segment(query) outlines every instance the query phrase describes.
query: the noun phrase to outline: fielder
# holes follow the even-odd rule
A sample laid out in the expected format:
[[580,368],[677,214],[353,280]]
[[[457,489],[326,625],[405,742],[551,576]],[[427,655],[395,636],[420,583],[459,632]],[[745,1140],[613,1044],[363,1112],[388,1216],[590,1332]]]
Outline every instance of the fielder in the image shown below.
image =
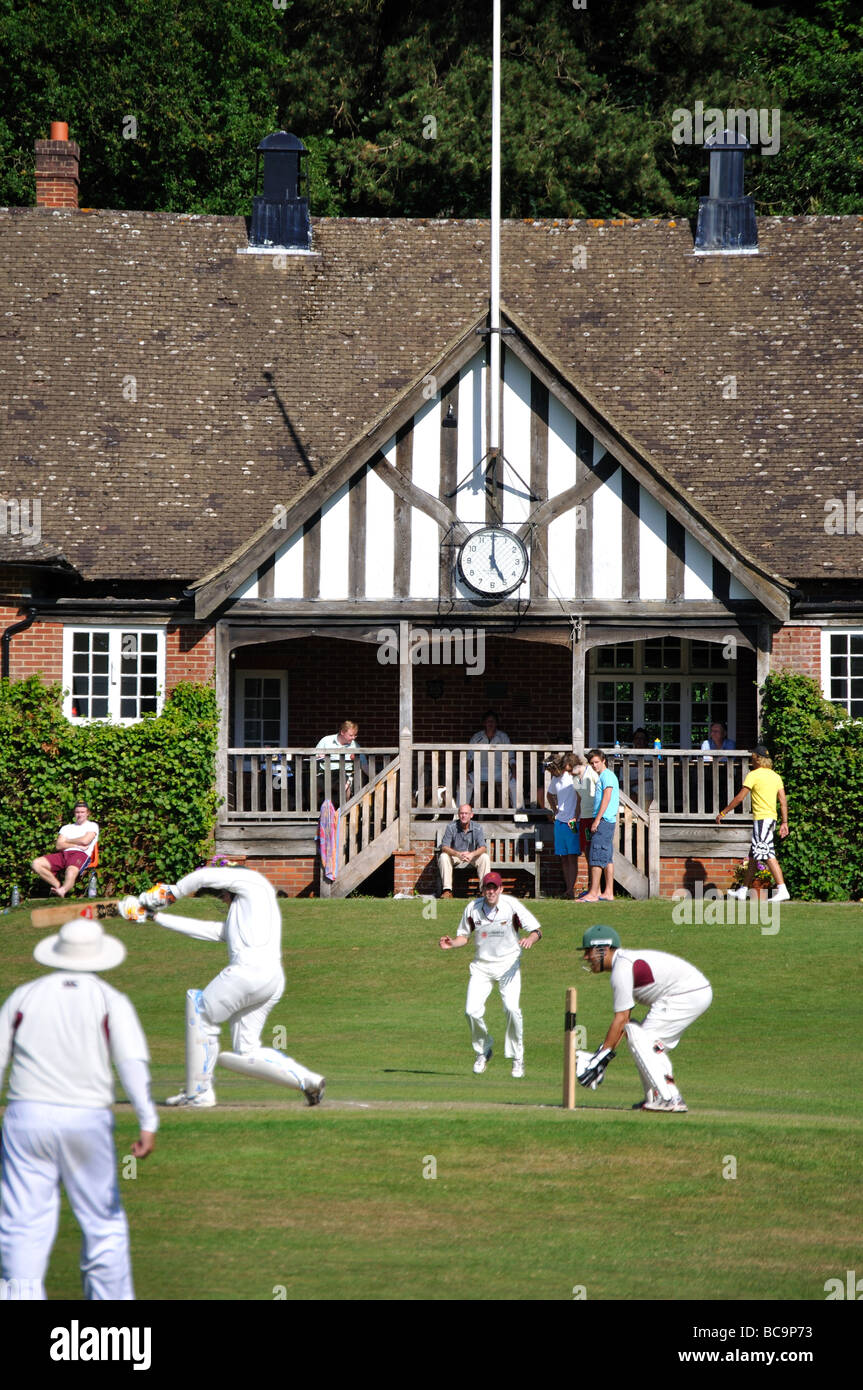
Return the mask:
[[[227,942],[230,963],[204,990],[190,989],[186,997],[186,1090],[167,1099],[167,1105],[209,1108],[217,1104],[212,1079],[216,1063],[244,1075],[299,1089],[310,1106],[319,1104],[324,1095],[325,1079],[278,1050],[261,1045],[261,1034],[268,1015],[284,993],[285,979],[281,963],[281,914],[274,889],[262,875],[249,869],[204,867],[184,877],[175,885],[158,884],[138,898],[128,896],[117,907],[126,920],[141,921],[153,918],[159,925],[200,940]],[[230,905],[225,922],[201,921],[163,913],[156,909],[209,888]],[[219,1032],[223,1023],[230,1023],[233,1050],[218,1052]]]
[[[512,1059],[512,1077],[518,1079],[524,1076],[523,1019],[519,1004],[521,984],[521,951],[530,949],[543,936],[538,921],[521,903],[503,894],[501,877],[492,871],[482,879],[482,897],[471,900],[465,909],[455,938],[440,937],[439,946],[445,950],[466,946],[471,933],[475,933],[475,958],[471,965],[465,1012],[469,1023],[473,1048],[476,1055],[473,1070],[477,1075],[484,1072],[493,1052],[493,1039],[489,1036],[484,1019],[485,1005],[494,985],[498,984],[506,1022],[504,1056]],[[522,929],[529,934],[519,939]]]
[[[633,1107],[647,1111],[681,1113],[688,1109],[675,1083],[668,1052],[676,1047],[684,1031],[709,1008],[713,997],[710,984],[701,972],[680,958],[661,951],[622,950],[616,930],[596,924],[585,931],[582,946],[591,973],[611,972],[614,1016],[602,1046],[591,1056],[578,1054],[577,1069],[579,1084],[597,1089],[624,1033],[644,1087],[644,1099]],[[636,1002],[651,1006],[641,1024],[629,1021]]]
[[141,1133],[130,1149],[135,1159],[145,1159],[154,1147],[158,1119],[149,1094],[148,1047],[132,1002],[94,974],[120,965],[126,953],[123,943],[105,934],[98,922],[79,918],[36,945],[34,958],[55,971],[15,990],[0,1009],[0,1093],[7,1061],[12,1061],[2,1139],[2,1182],[0,1186],[0,1254],[4,1279],[0,1283],[0,1299],[45,1299],[44,1278],[57,1230],[61,1181],[82,1231],[81,1268],[85,1298],[93,1300],[130,1300],[134,1298],[127,1221],[119,1195],[113,1139],[113,1062],[138,1118]]

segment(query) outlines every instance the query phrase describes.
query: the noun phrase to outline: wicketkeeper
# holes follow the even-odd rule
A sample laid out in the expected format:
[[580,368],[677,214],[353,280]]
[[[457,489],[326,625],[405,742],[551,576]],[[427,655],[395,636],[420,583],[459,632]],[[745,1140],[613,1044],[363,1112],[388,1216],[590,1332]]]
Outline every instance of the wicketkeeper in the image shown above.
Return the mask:
[[[633,1107],[647,1111],[679,1113],[688,1109],[675,1083],[669,1052],[676,1047],[684,1031],[712,1004],[712,987],[701,972],[679,957],[660,951],[623,950],[616,930],[596,924],[585,931],[582,946],[590,973],[610,972],[615,1013],[602,1046],[591,1056],[585,1052],[577,1053],[577,1074],[580,1085],[597,1089],[624,1033],[644,1087],[644,1099]],[[650,1005],[647,1014],[640,1024],[629,1021],[635,1003]]]
[[[301,1090],[308,1105],[317,1105],[324,1096],[325,1079],[274,1048],[262,1046],[261,1034],[268,1015],[282,996],[286,984],[281,962],[281,913],[274,889],[260,873],[240,867],[203,868],[186,876],[175,885],[158,884],[138,897],[127,897],[118,906],[121,915],[130,921],[154,920],[160,925],[200,940],[227,942],[230,963],[204,990],[190,989],[186,997],[186,1090],[167,1099],[167,1105],[208,1108],[217,1104],[212,1079],[216,1062],[235,1072]],[[230,907],[224,923],[185,918],[157,910],[203,890],[215,891]],[[219,1030],[226,1021],[230,1025],[233,1051],[219,1051]]]

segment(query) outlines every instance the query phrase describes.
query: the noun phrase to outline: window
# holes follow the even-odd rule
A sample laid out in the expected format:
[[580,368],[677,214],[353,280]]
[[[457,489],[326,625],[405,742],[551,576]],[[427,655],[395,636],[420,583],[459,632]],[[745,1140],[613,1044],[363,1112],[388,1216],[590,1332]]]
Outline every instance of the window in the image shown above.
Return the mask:
[[625,746],[631,743],[635,728],[644,727],[649,746],[659,737],[664,747],[698,748],[708,736],[711,723],[718,720],[727,725],[730,738],[734,738],[737,690],[736,667],[726,635],[716,643],[666,636],[593,649],[590,655],[590,704],[588,718],[592,741],[601,747],[610,748],[617,739]]
[[240,670],[235,672],[235,746],[251,748],[284,747],[287,741],[287,673],[276,670]]
[[833,703],[842,705],[853,718],[863,717],[863,630],[827,630],[822,632],[822,689],[826,699]]
[[146,713],[158,714],[163,706],[165,679],[165,632],[160,629],[117,628],[65,628],[63,639],[64,715],[73,722],[87,722],[95,720],[113,720],[124,723],[138,722]]

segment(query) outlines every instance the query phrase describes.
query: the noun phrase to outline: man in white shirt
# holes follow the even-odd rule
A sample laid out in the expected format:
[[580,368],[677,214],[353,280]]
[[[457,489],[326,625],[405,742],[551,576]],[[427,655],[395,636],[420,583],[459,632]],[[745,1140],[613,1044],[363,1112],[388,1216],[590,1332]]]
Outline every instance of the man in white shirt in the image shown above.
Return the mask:
[[119,1197],[113,1136],[113,1063],[136,1113],[141,1132],[131,1147],[133,1158],[144,1159],[153,1150],[159,1122],[149,1094],[148,1048],[131,1000],[98,978],[96,973],[120,965],[126,954],[123,943],[104,934],[98,922],[79,918],[36,945],[34,958],[55,972],[17,988],[0,1008],[0,1093],[7,1063],[12,1060],[2,1138],[2,1182],[0,1186],[0,1257],[3,1272],[0,1299],[45,1299],[44,1279],[57,1228],[61,1181],[83,1233],[81,1264],[85,1298],[96,1300],[134,1299],[127,1220]]
[[[151,916],[159,925],[200,940],[226,942],[230,963],[204,990],[188,989],[186,999],[186,1089],[167,1099],[167,1105],[209,1109],[217,1104],[212,1079],[217,1061],[231,1071],[301,1090],[309,1106],[318,1104],[324,1095],[325,1079],[278,1050],[262,1046],[261,1033],[269,1013],[282,996],[286,984],[281,962],[281,912],[274,889],[262,874],[240,867],[204,867],[182,878],[176,885],[159,884],[139,897],[127,897],[117,907],[126,920],[145,921]],[[165,913],[157,909],[209,889],[230,905],[225,922],[203,921]],[[218,1052],[221,1024],[230,1024],[233,1050]]]
[[[73,809],[73,822],[62,826],[57,838],[54,852],[37,858],[32,863],[32,870],[48,884],[55,895],[65,897],[73,886],[80,874],[91,861],[99,835],[99,828],[96,823],[89,820],[89,811],[86,803],[78,802]],[[58,876],[61,872],[64,876],[62,886]]]
[[[353,796],[357,782],[355,771],[358,763],[363,772],[367,772],[368,762],[366,756],[358,752],[359,746],[357,742],[358,724],[350,718],[342,721],[338,733],[324,737],[315,745],[319,749],[333,750],[329,759],[329,768],[331,776],[331,787],[330,796],[337,805],[341,800],[339,784],[339,777],[343,765],[345,775],[345,796],[347,800]],[[318,758],[318,778],[320,794],[324,795],[326,787],[324,772],[328,759]]]
[[[467,778],[466,799],[472,801],[476,781],[487,793],[480,800],[480,807],[489,805],[488,786],[490,781],[495,783],[496,806],[502,806],[502,783],[505,763],[508,768],[509,806],[514,809],[520,806],[520,798],[515,775],[515,756],[511,753],[508,758],[503,754],[484,753],[480,756],[469,757],[468,766],[472,768]],[[480,746],[486,749],[511,743],[509,735],[498,727],[497,716],[494,711],[488,711],[483,717],[483,727],[470,738],[470,746]]]
[[[521,951],[530,949],[542,936],[539,922],[519,901],[502,894],[502,877],[491,871],[482,880],[482,897],[471,900],[465,909],[455,939],[445,935],[439,939],[440,948],[445,950],[464,947],[473,933],[475,937],[475,958],[471,965],[465,1012],[470,1026],[472,1044],[476,1057],[473,1069],[476,1074],[484,1073],[493,1051],[493,1040],[489,1035],[484,1019],[485,1004],[496,982],[499,988],[506,1021],[504,1056],[512,1059],[512,1076],[518,1080],[524,1076],[523,1019],[519,1005],[521,984]],[[520,938],[519,931],[526,931],[527,935]]]
[[[586,929],[583,939],[584,958],[591,973],[611,973],[614,1015],[603,1044],[578,1072],[579,1083],[596,1089],[624,1033],[644,1086],[645,1098],[634,1107],[647,1111],[679,1113],[688,1111],[675,1082],[668,1052],[676,1047],[683,1032],[711,1005],[713,995],[709,981],[694,965],[664,951],[621,950],[620,939],[615,929],[597,925]],[[649,1005],[649,1011],[640,1024],[629,1021],[635,1003]]]

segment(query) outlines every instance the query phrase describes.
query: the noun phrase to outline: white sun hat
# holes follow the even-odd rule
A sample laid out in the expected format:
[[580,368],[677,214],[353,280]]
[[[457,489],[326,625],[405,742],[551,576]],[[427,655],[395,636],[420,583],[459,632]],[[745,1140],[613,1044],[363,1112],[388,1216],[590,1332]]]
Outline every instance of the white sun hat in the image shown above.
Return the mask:
[[35,960],[41,964],[63,970],[96,972],[114,968],[126,958],[126,947],[119,939],[106,935],[98,922],[91,919],[79,918],[64,924],[58,933],[43,939],[36,946],[33,953]]

